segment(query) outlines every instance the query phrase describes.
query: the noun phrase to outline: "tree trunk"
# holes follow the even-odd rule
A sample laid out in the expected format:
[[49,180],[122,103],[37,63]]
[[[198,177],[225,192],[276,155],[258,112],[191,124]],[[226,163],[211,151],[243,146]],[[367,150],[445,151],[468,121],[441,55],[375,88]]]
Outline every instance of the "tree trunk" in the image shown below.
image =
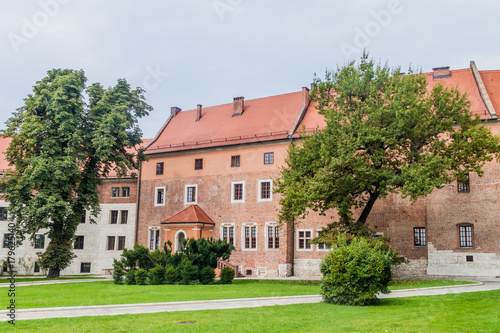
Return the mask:
[[47,278],[59,278],[60,276],[60,269],[50,268],[48,273]]
[[379,192],[375,192],[371,194],[370,193],[370,198],[367,203],[362,212],[356,223],[359,224],[365,225],[368,217],[372,209],[374,204],[378,198],[380,194]]

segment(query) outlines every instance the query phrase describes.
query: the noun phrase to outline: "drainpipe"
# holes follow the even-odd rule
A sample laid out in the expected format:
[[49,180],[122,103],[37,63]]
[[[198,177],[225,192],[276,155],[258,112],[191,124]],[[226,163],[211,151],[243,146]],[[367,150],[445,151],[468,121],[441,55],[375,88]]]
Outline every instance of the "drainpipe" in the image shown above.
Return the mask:
[[[294,238],[295,232],[294,217],[292,217],[291,226],[292,224],[292,233],[291,237],[292,241],[291,262],[291,276],[295,276],[294,271],[294,261],[295,243],[295,236]],[[294,145],[293,144],[293,137],[290,137],[290,144]]]
[[135,230],[134,245],[137,244],[138,240],[138,235],[139,219],[140,199],[141,190],[142,166],[142,162],[141,160],[139,168],[138,185],[137,195],[136,210],[136,221]]

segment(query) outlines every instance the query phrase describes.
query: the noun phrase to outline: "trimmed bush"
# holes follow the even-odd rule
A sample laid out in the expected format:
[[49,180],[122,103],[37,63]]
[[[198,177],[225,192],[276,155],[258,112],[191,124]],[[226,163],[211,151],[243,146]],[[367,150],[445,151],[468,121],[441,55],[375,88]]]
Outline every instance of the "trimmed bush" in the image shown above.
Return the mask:
[[191,260],[185,259],[182,263],[180,269],[181,280],[182,284],[192,284],[198,282],[198,277],[199,273],[198,271],[198,267],[194,265],[193,264]]
[[165,283],[168,284],[175,284],[179,282],[180,282],[181,278],[179,273],[176,267],[172,265],[170,265],[166,267],[165,272]]
[[135,281],[137,285],[145,285],[148,275],[147,271],[143,269],[140,269],[135,272]]
[[133,268],[131,268],[126,272],[125,277],[125,283],[128,285],[134,285],[136,284],[135,275],[136,270]]
[[397,251],[385,245],[380,241],[370,239],[353,237],[350,241],[343,235],[339,235],[337,246],[323,260],[321,266],[321,270],[323,277],[321,284],[321,293],[325,302],[330,303],[346,305],[367,305],[376,300],[376,293],[389,293],[387,286],[392,279],[391,266],[397,255]]
[[165,269],[162,265],[157,265],[149,271],[149,277],[151,284],[156,285],[160,285],[165,283]]
[[200,282],[203,284],[213,284],[215,276],[215,272],[213,268],[209,266],[205,266],[200,272]]
[[220,273],[220,283],[223,284],[232,284],[235,274],[235,271],[231,268],[227,266],[223,268]]
[[121,265],[117,264],[116,264],[113,271],[113,280],[115,284],[121,284],[123,283],[123,279],[125,274]]

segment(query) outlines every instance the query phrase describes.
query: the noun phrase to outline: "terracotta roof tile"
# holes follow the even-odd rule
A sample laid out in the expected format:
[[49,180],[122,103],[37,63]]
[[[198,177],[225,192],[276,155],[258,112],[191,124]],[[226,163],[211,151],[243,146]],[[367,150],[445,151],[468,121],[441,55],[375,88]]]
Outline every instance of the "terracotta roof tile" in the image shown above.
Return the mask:
[[211,224],[215,224],[201,208],[197,205],[191,205],[179,212],[165,220],[161,222],[161,224],[182,223],[196,223]]

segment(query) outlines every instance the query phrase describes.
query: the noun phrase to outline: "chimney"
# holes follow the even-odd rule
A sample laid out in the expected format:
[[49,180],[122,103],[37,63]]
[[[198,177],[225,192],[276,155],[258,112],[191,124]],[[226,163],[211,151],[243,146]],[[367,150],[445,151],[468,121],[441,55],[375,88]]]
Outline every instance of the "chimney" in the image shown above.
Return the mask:
[[308,106],[310,101],[309,94],[309,89],[306,87],[302,87],[302,102],[303,106],[307,107]]
[[436,79],[441,79],[448,78],[451,76],[450,73],[450,68],[448,65],[447,67],[443,67],[433,68],[433,79],[438,80]]
[[182,110],[178,107],[171,107],[171,117],[175,117],[177,113],[178,113]]
[[197,116],[196,121],[199,121],[202,116],[202,106],[203,105],[199,104],[197,106]]
[[244,97],[235,97],[233,100],[233,117],[236,116],[240,116],[244,111]]

